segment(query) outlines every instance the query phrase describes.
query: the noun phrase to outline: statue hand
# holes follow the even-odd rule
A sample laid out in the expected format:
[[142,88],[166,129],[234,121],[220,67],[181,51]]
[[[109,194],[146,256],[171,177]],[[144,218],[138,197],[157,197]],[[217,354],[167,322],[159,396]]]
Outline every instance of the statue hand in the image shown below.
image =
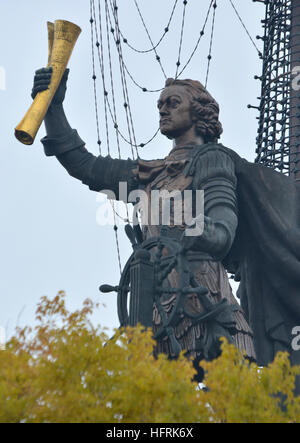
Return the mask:
[[205,237],[209,236],[212,237],[214,236],[214,228],[213,221],[208,216],[203,216],[202,218],[196,219],[192,225],[188,229],[189,235],[186,230],[182,237],[182,246],[185,251],[192,250],[199,242],[199,238],[204,235],[205,231]]
[[[44,68],[40,69],[35,72],[34,82],[31,95],[32,99],[36,98],[37,93],[48,89],[50,84],[53,70],[51,66],[48,68]],[[63,76],[60,84],[54,96],[50,106],[53,105],[61,105],[63,102],[65,97],[67,86],[66,86],[69,73],[69,69],[66,69]]]
[[187,251],[190,250],[197,250],[208,253],[219,259],[222,255],[226,255],[227,247],[231,245],[230,238],[230,231],[225,222],[219,221],[213,221],[210,217],[204,216],[203,220],[197,220],[190,234],[189,235],[183,234],[182,241],[183,250]]

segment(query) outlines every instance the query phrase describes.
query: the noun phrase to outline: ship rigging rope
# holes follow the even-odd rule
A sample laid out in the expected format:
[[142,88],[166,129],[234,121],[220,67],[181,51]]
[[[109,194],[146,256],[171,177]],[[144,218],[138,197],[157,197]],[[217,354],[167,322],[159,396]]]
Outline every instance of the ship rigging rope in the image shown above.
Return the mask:
[[[151,48],[144,50],[140,50],[135,47],[128,42],[128,40],[124,35],[120,28],[120,34],[124,43],[131,49],[136,52],[142,54],[148,53],[153,51],[156,50],[163,40],[168,32],[169,32],[171,23],[175,12],[176,7],[178,3],[178,0],[175,0],[175,2],[172,9],[170,17],[162,35],[156,44],[151,47]],[[111,1],[110,0],[111,9],[113,9]]]
[[[136,141],[134,128],[130,105],[129,96],[126,81],[126,77],[121,63],[119,63],[120,69],[120,73],[122,84],[122,89],[124,102],[128,105],[125,108],[126,117],[129,137],[131,146],[132,156],[134,159],[133,142],[134,141],[136,146]],[[110,36],[108,22],[108,15],[109,11],[107,2],[105,3],[106,17],[106,24],[107,38],[109,58],[109,65],[111,84],[112,94],[113,100],[114,120],[117,121],[116,103],[115,96],[113,79],[112,64],[110,46]],[[121,218],[115,208],[115,202],[110,200],[114,216],[114,227],[116,242],[120,274],[122,270],[120,254],[120,249],[118,235],[118,229],[116,219],[116,217]],[[119,133],[115,124],[116,132],[116,136],[118,144],[119,159],[121,159],[121,155],[119,139]],[[129,215],[128,206],[125,204],[127,216],[125,222],[129,222]],[[116,16],[116,23],[118,23],[117,8],[114,9]],[[138,157],[138,152],[136,152],[136,153]]]
[[[98,58],[102,80],[105,105],[105,109],[107,107],[115,129],[118,134],[125,142],[131,146],[132,150],[132,157],[134,158],[133,148],[136,148],[136,155],[137,153],[137,147],[144,146],[150,142],[153,138],[153,137],[146,143],[138,145],[132,141],[132,134],[134,131],[130,122],[132,123],[132,115],[129,101],[128,90],[125,76],[121,65],[120,67],[123,95],[125,100],[124,105],[127,121],[129,135],[129,139],[121,132],[118,125],[114,105],[115,101],[113,89],[112,94],[113,106],[108,99],[109,94],[106,87],[105,78],[104,60],[102,39],[97,27],[98,21],[96,15],[95,4],[95,0],[91,0],[91,5],[92,15],[90,21],[92,25],[92,42],[94,31],[96,36],[96,43]],[[109,31],[107,31],[108,56],[111,61],[111,51],[109,37]],[[100,0],[98,0],[99,26],[102,21]],[[95,73],[93,73],[94,87],[94,91],[97,91],[96,83],[97,77]],[[105,113],[105,123],[107,130],[108,135],[108,126],[107,117]],[[99,121],[99,111],[96,112],[98,121]],[[98,138],[98,145],[101,146],[101,140]],[[94,51],[92,51],[92,57],[95,58]],[[93,67],[95,62],[93,58]],[[110,80],[113,82],[112,76]],[[111,75],[112,75],[112,71],[110,69]],[[109,141],[108,146],[109,148]]]
[[[135,148],[137,158],[138,154],[137,148],[144,147],[153,141],[159,133],[159,128],[147,141],[137,144],[135,136],[132,114],[129,102],[129,97],[125,71],[132,81],[144,92],[160,92],[163,88],[152,90],[142,87],[136,82],[126,66],[122,52],[120,28],[118,17],[118,8],[116,0],[113,0],[114,22],[114,27],[112,27],[112,22],[109,9],[108,0],[105,0],[107,38],[108,46],[108,54],[110,70],[112,96],[113,104],[110,103],[105,83],[102,26],[101,9],[100,0],[98,2],[99,24],[96,17],[95,0],[91,0],[91,17],[90,21],[92,26],[92,43],[93,73],[94,84],[95,104],[97,124],[97,130],[99,150],[101,145],[99,126],[99,113],[98,111],[96,82],[97,76],[95,75],[94,32],[96,36],[96,44],[101,73],[104,95],[105,125],[108,150],[108,154],[110,154],[110,148],[107,113],[109,113],[117,134],[118,151],[119,149],[119,136],[126,143],[130,145],[132,152],[132,157],[134,158],[133,148]],[[118,53],[121,77],[128,131],[128,138],[120,131],[117,119],[113,86],[111,63],[111,53],[109,33],[109,25],[108,20],[110,23],[110,31],[115,42]],[[179,77],[190,63],[194,55],[205,32],[206,27],[212,7],[217,3],[213,0],[211,0],[206,16],[205,21],[195,46],[183,69],[178,73],[175,78]],[[179,58],[180,58],[185,17],[185,8],[188,0],[184,0],[184,10],[181,28],[181,36],[179,48]],[[152,41],[150,34],[143,19],[148,37]],[[211,46],[210,48],[208,68],[208,73],[211,57]],[[180,62],[178,59],[177,64],[177,68],[179,68]],[[214,18],[213,19],[213,29],[214,27]],[[134,1],[138,8],[136,0]],[[214,15],[215,17],[215,6],[214,8]],[[156,52],[157,58],[160,58]]]
[[175,76],[175,78],[178,78],[178,73],[179,67],[181,63],[181,55],[183,39],[185,23],[186,11],[187,0],[184,0],[183,5],[184,5],[183,10],[182,22],[181,26],[180,39],[178,55],[176,66],[177,66]]
[[[161,59],[158,55],[154,44],[147,27],[139,7],[137,3],[137,0],[133,0],[137,9],[142,22],[147,35],[150,42],[155,53],[157,62],[159,63],[160,67],[165,78],[166,80],[167,78],[167,76],[164,69],[162,64]],[[184,0],[186,1],[188,0]]]
[[262,53],[257,46],[255,42],[251,36],[249,31],[248,30],[246,26],[237,9],[232,0],[229,0],[230,3],[236,15],[242,26],[247,34],[249,38],[256,50],[259,56],[262,57]]
[[205,32],[205,30],[210,14],[214,1],[215,0],[211,0],[206,16],[204,24],[201,30],[197,41],[194,48],[191,53],[184,66],[178,74],[178,76],[177,78],[182,75],[182,74],[190,63],[194,56],[198,48],[202,38],[204,36]]
[[[204,23],[203,27],[202,27],[195,45],[191,53],[186,62],[181,70],[177,75],[176,78],[179,78],[191,62],[198,48],[202,38],[204,35],[208,20],[213,6],[214,0],[211,0],[208,9]],[[147,92],[154,93],[160,92],[164,89],[163,87],[157,88],[149,88],[142,86],[139,82],[135,80],[134,76],[131,73],[125,62],[123,57],[121,57],[121,60],[124,65],[125,70],[131,80],[139,89],[145,93]],[[120,44],[120,40],[117,39],[115,35],[115,30],[114,28],[115,24],[113,24],[111,16],[109,15],[110,22],[111,28],[111,32],[113,36],[117,50]],[[144,146],[154,139],[152,137],[149,142],[142,144]],[[159,55],[155,56],[160,59]],[[149,29],[148,32],[149,34]],[[177,62],[178,64],[178,59]]]
[[[104,100],[105,110],[109,109],[110,114],[113,121],[116,134],[119,156],[121,159],[121,154],[119,140],[119,132],[118,128],[113,77],[110,44],[110,35],[108,27],[107,10],[107,2],[105,2],[106,10],[106,35],[108,51],[110,78],[113,105],[111,106],[108,100],[108,93],[106,88],[104,64],[104,48],[103,41],[102,16],[100,0],[98,2],[99,26],[99,34],[97,24],[98,22],[96,14],[95,1],[91,0],[90,5],[91,15],[90,22],[92,27],[91,34],[92,46],[94,42],[94,29],[97,41],[96,44],[101,73],[104,96]],[[122,85],[123,95],[126,105],[125,109],[129,134],[130,142],[132,149],[132,155],[134,159],[132,136],[132,134],[135,139],[131,113],[130,108],[128,92],[126,82],[122,68],[122,64],[120,62],[120,70]],[[99,150],[101,145],[99,131],[99,116],[97,102],[97,97],[95,61],[95,53],[93,48],[92,50],[93,77],[94,83],[95,102],[97,126],[98,140]],[[116,221],[116,217],[118,215],[115,209],[115,203],[111,201],[114,219],[114,229],[117,253],[120,274],[122,269],[120,253],[120,248],[118,234],[118,227]],[[105,119],[107,138],[108,153],[110,156],[108,129],[107,112],[105,112]],[[127,216],[127,220],[129,219],[128,208],[126,205]]]
[[212,56],[212,48],[214,35],[215,25],[216,13],[217,5],[217,1],[215,1],[213,5],[214,10],[213,15],[212,25],[210,41],[208,59],[207,71],[206,75],[205,88],[207,88],[208,80],[210,69],[211,62]]
[[[126,72],[128,76],[129,76],[131,80],[138,88],[144,92],[148,92],[155,93],[162,91],[163,88],[153,89],[149,89],[143,86],[137,82],[129,70],[127,66],[124,61],[123,57],[119,55],[119,56]],[[114,40],[118,53],[120,52],[119,50],[120,40],[118,40],[114,34],[115,34],[115,30],[113,26],[115,26],[115,24],[113,25],[112,19],[110,14],[108,15],[111,27],[111,32],[113,36]],[[156,59],[159,58],[159,54],[158,56],[157,54]]]
[[[134,157],[133,146],[137,146],[135,133],[132,114],[131,110],[130,101],[126,79],[126,75],[125,73],[123,64],[121,63],[122,53],[122,48],[120,43],[118,52],[119,56],[119,62],[120,76],[122,85],[122,89],[124,102],[128,106],[125,106],[125,112],[127,123],[129,142],[131,146],[132,153],[133,159]],[[115,21],[117,25],[116,29],[117,33],[118,40],[120,36],[119,31],[118,9],[115,1]],[[107,34],[107,38],[109,42],[110,40],[108,25],[108,5],[107,1],[105,2],[106,8],[106,14]],[[136,154],[138,157],[137,147],[136,149]],[[110,52],[110,45],[109,47],[109,54]],[[112,80],[113,82],[113,78],[111,76]]]
[[[115,91],[113,79],[112,62],[110,47],[110,39],[107,21],[106,19],[106,32],[108,49],[109,69],[110,75],[110,79],[112,95],[113,105],[113,112],[114,120],[116,123],[117,119],[116,103],[115,96]],[[120,141],[119,137],[119,133],[116,126],[115,127],[117,146],[118,150],[119,158],[121,158]],[[106,10],[106,17],[107,15],[107,8]],[[101,17],[99,17],[99,20],[101,20]],[[133,156],[133,151],[132,154]]]
[[97,137],[97,141],[100,155],[102,154],[101,149],[100,128],[99,120],[98,107],[98,98],[96,80],[96,72],[95,59],[94,38],[94,28],[93,24],[94,22],[93,18],[94,14],[93,7],[94,6],[92,1],[90,1],[90,13],[91,37],[92,59],[92,72],[94,96],[95,115],[96,119]]

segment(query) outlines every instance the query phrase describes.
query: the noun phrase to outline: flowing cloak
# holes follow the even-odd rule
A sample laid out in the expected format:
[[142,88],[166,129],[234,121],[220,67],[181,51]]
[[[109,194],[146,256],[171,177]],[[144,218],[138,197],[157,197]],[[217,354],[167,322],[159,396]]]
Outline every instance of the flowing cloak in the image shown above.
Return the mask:
[[258,364],[266,365],[272,361],[279,350],[290,351],[293,364],[300,364],[300,351],[293,350],[291,345],[293,338],[292,331],[294,327],[300,325],[300,184],[283,174],[258,164],[251,163],[241,158],[234,151],[227,149],[234,161],[237,180],[237,186],[239,221],[238,229],[232,249],[226,259],[225,264],[239,275],[241,281],[238,293],[243,308],[254,334],[254,341]]

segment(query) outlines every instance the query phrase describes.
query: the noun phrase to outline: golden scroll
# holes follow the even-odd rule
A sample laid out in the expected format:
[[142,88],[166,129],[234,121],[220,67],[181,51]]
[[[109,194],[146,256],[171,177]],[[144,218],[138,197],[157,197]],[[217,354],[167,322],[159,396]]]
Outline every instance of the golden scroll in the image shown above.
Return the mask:
[[51,82],[48,89],[37,94],[32,104],[24,117],[20,123],[15,129],[15,135],[18,140],[24,144],[29,145],[33,144],[36,135],[43,121],[48,109],[60,83],[72,53],[73,49],[80,34],[81,30],[78,26],[70,22],[61,20],[57,20],[53,23],[47,22],[48,32],[48,42],[49,50],[48,67],[53,67]]

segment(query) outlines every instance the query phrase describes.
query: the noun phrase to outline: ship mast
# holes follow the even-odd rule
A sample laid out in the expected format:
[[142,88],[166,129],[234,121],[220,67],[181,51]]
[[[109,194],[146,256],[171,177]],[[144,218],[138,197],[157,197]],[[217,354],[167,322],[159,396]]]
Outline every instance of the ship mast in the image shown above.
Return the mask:
[[263,69],[261,77],[255,77],[261,80],[261,93],[259,111],[260,111],[257,141],[257,155],[256,162],[272,168],[300,180],[300,92],[291,86],[294,85],[292,72],[295,67],[300,65],[300,0],[265,0],[266,10],[265,20],[262,20],[265,34],[260,38],[264,41],[263,62]]
[[298,81],[298,85],[294,76],[300,74],[300,0],[293,0],[291,6],[291,25],[290,40],[292,81],[290,86],[290,173],[293,174],[296,180],[300,180],[300,86]]

